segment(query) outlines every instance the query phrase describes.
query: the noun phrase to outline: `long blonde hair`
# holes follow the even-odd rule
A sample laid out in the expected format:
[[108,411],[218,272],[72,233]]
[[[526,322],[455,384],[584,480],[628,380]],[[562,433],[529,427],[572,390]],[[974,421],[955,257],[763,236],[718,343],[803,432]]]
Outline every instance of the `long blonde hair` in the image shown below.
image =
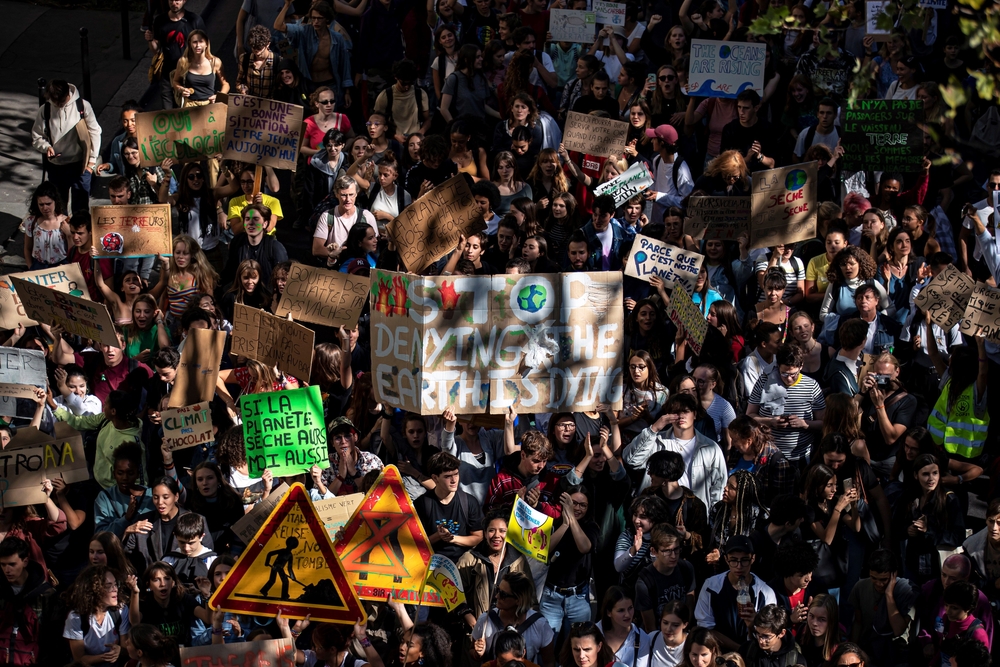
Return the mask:
[[178,244],[183,243],[187,246],[190,257],[190,265],[184,270],[177,266],[173,254],[169,263],[169,273],[172,277],[185,271],[195,277],[199,292],[206,294],[213,294],[218,279],[218,275],[205,255],[198,241],[188,234],[178,234],[173,241],[173,247],[175,251]]
[[543,177],[540,167],[540,163],[545,159],[554,159],[556,166],[555,172],[552,178],[553,182],[553,194],[565,192],[569,191],[569,181],[562,169],[557,151],[551,148],[541,149],[537,157],[536,161],[529,174],[528,180],[532,182],[540,182]]
[[191,60],[195,55],[192,49],[192,43],[196,37],[200,37],[205,40],[206,45],[204,57],[208,63],[212,66],[213,72],[221,69],[222,62],[212,54],[210,38],[205,31],[195,29],[187,37],[184,52],[177,64],[176,71],[179,72],[179,77],[183,78],[189,70]]

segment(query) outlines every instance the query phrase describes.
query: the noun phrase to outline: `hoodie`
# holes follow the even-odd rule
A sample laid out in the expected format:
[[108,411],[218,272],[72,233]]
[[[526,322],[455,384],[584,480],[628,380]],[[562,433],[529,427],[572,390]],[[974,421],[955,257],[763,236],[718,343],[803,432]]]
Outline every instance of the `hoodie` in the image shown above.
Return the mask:
[[790,667],[794,665],[803,665],[807,663],[806,659],[801,653],[790,631],[786,631],[781,645],[777,651],[772,652],[761,649],[758,642],[754,640],[750,642],[745,652],[747,667]]
[[[39,152],[44,154],[51,146],[57,155],[48,160],[55,165],[67,165],[84,160],[86,150],[80,141],[80,137],[75,129],[80,119],[77,102],[80,97],[75,85],[69,84],[69,101],[61,108],[50,102],[39,107],[32,129],[32,145]],[[98,159],[101,142],[102,131],[90,102],[83,100],[84,119],[89,133],[90,157],[86,167],[93,169]],[[44,114],[46,107],[51,107],[48,133],[45,132]]]
[[47,580],[43,569],[38,563],[29,560],[27,566],[29,577],[19,593],[15,593],[7,580],[0,576],[0,655],[5,656],[4,663],[18,665],[46,664],[40,656],[43,646],[59,645],[45,641],[45,623],[49,617],[55,590]]
[[333,186],[340,173],[347,168],[344,152],[340,153],[336,167],[331,167],[328,162],[326,148],[322,149],[310,158],[305,187],[305,191],[310,207],[307,212],[307,216],[329,195],[333,194]]
[[540,475],[529,479],[524,477],[518,469],[521,459],[521,452],[516,452],[503,458],[500,471],[491,480],[487,494],[485,508],[489,510],[512,505],[519,490],[537,478],[540,497],[535,509],[554,518],[560,518],[562,509],[558,502],[558,498],[561,491],[558,477],[549,471],[543,470]]

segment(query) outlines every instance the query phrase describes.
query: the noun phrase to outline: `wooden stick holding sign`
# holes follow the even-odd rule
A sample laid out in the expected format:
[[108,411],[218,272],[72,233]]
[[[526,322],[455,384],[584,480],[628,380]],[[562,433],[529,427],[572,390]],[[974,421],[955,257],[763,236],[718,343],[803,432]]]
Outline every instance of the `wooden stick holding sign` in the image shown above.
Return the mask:
[[255,199],[257,195],[261,193],[261,186],[263,175],[263,168],[261,165],[257,165],[255,168],[254,182],[251,200]]

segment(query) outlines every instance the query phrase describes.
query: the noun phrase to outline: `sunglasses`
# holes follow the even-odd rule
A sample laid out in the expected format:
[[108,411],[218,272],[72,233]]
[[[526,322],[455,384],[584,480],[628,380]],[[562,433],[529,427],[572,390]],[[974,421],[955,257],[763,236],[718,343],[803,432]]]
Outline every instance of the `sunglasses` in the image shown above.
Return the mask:
[[187,180],[202,180],[204,176],[200,173],[192,173],[187,176]]
[[498,588],[496,592],[498,599],[516,599],[516,595],[512,593],[509,593],[503,590]]
[[318,104],[323,105],[333,105],[336,101],[332,99],[327,99],[329,100],[318,100]]
[[674,75],[660,75],[657,79],[661,82],[671,82],[676,80],[678,76]]

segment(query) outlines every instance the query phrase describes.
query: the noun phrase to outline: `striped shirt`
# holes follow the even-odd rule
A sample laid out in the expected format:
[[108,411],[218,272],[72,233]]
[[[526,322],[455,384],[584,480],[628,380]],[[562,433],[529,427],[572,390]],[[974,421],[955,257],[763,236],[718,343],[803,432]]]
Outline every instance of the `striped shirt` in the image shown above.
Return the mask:
[[[807,421],[813,420],[816,412],[826,409],[825,400],[819,385],[812,379],[800,373],[798,381],[794,385],[785,388],[787,392],[782,411],[773,413],[771,406],[762,404],[762,394],[768,383],[768,375],[761,375],[750,394],[749,403],[759,406],[759,416],[766,417],[783,415],[797,416]],[[816,434],[810,429],[772,428],[774,443],[788,460],[793,462],[810,456]],[[777,366],[771,373],[778,373]]]

